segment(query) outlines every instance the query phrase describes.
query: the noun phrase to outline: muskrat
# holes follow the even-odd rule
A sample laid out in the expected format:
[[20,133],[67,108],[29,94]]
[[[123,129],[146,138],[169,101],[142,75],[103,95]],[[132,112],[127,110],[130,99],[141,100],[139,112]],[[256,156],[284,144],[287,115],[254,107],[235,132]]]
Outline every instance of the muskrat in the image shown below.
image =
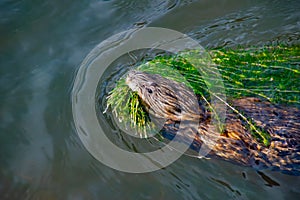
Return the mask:
[[[225,121],[224,128],[221,133],[217,133],[218,137],[213,146],[210,146],[211,150],[207,157],[218,157],[229,161],[258,169],[269,168],[273,170],[279,170],[285,173],[296,175],[300,175],[300,114],[299,109],[292,107],[273,105],[272,103],[253,97],[247,97],[239,99],[233,100],[229,103],[249,118],[262,130],[267,132],[270,136],[270,145],[267,146],[256,139],[253,135],[248,125],[238,115],[228,108]],[[199,127],[193,130],[195,133],[191,147],[191,149],[198,151],[203,143],[207,143],[207,138],[211,137],[215,137],[216,133],[211,134],[211,115],[209,110],[199,103],[199,108],[195,108],[195,105],[190,105],[189,99],[193,97],[193,91],[183,84],[163,77],[157,74],[152,74],[135,70],[131,70],[128,74],[126,79],[126,83],[132,90],[137,92],[142,101],[146,107],[151,108],[151,112],[157,117],[165,118],[167,121],[163,129],[170,134],[176,134],[178,127],[169,124],[176,123],[181,120],[199,120]],[[182,110],[185,110],[186,115],[182,118]],[[190,137],[185,135],[182,137]]]

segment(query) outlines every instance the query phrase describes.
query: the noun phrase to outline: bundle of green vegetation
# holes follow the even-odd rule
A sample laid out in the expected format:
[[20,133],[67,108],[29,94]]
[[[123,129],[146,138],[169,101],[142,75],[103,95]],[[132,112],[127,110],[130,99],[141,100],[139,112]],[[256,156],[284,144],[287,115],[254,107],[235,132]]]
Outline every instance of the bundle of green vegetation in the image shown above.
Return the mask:
[[[267,46],[260,48],[249,48],[245,49],[239,48],[234,50],[230,49],[218,49],[209,51],[209,54],[214,64],[210,64],[208,69],[216,70],[220,73],[224,85],[227,98],[230,99],[246,97],[257,97],[268,100],[273,103],[300,105],[300,68],[299,63],[300,59],[300,46]],[[207,85],[209,83],[203,79],[203,71],[189,62],[192,56],[198,53],[197,51],[192,51],[188,52],[183,52],[173,56],[159,56],[152,60],[141,64],[135,69],[140,71],[157,74],[169,79],[184,83],[191,88],[198,97],[206,101],[209,107],[210,96]],[[155,129],[155,125],[151,121],[137,93],[132,91],[125,83],[125,76],[117,82],[115,87],[110,93],[107,99],[107,105],[117,117],[123,123],[130,127],[135,129],[139,137],[147,137]],[[245,120],[254,131],[254,135],[260,139],[267,146],[269,142],[269,136],[264,132],[257,129],[255,124],[241,113],[233,108],[232,109],[236,112]]]

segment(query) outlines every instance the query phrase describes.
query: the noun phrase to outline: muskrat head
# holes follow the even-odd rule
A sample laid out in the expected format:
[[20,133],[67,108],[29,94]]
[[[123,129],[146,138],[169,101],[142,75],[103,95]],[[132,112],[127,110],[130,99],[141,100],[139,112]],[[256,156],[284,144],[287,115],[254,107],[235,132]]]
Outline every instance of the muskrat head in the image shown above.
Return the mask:
[[200,118],[199,107],[197,99],[192,90],[183,84],[163,77],[157,74],[152,74],[135,70],[131,70],[128,74],[126,79],[126,83],[132,91],[136,91],[143,102],[146,106],[150,114],[154,115],[156,117],[168,119],[175,121],[188,120],[197,120]]

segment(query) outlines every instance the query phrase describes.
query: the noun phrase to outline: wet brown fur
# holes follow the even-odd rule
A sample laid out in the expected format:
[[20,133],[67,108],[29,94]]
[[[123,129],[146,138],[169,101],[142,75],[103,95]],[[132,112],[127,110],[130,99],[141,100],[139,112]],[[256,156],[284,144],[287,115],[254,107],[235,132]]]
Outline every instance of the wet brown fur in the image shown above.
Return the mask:
[[[235,113],[231,109],[227,109],[225,127],[223,132],[216,135],[216,131],[211,124],[211,120],[210,113],[203,106],[199,106],[191,103],[191,99],[195,98],[193,92],[183,84],[164,78],[160,75],[147,73],[133,70],[127,76],[126,82],[133,90],[138,92],[139,96],[148,108],[150,113],[158,117],[168,119],[169,123],[163,128],[167,131],[176,134],[178,128],[169,124],[184,120],[196,120],[200,121],[198,130],[188,130],[197,133],[191,148],[199,150],[202,144],[210,144],[209,140],[215,141],[210,147],[212,150],[209,155],[219,157],[229,161],[253,167],[259,169],[268,167],[288,173],[296,175],[300,175],[300,114],[299,109],[295,108],[274,105],[269,102],[250,97],[234,100],[230,102],[233,106],[254,122],[258,127],[270,134],[271,138],[270,146],[266,146],[253,137],[247,123],[243,120]],[[189,126],[184,128],[191,129]]]

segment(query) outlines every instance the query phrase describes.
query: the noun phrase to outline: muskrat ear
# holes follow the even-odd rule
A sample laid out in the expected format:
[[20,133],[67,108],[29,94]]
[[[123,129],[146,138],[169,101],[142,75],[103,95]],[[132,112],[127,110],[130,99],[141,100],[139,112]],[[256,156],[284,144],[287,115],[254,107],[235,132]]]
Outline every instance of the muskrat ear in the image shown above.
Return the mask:
[[152,82],[150,85],[150,86],[157,87],[159,85],[156,83]]

